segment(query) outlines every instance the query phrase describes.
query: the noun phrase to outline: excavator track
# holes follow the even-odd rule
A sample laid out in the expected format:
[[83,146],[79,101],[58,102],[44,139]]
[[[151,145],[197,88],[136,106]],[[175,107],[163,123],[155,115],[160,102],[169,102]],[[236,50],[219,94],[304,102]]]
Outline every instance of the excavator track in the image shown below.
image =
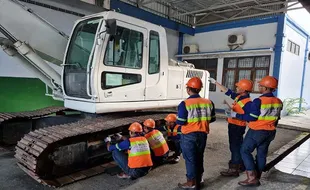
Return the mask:
[[161,112],[136,112],[130,113],[111,114],[94,118],[83,119],[75,123],[53,126],[33,131],[25,135],[17,144],[15,157],[18,161],[18,166],[30,176],[37,181],[42,184],[55,187],[61,186],[105,172],[105,170],[116,165],[111,162],[111,154],[106,150],[106,146],[103,140],[106,136],[120,132],[128,132],[128,127],[131,123],[136,121],[142,123],[145,119],[152,118],[158,122],[162,122],[167,113]]
[[0,112],[0,143],[8,145],[12,145],[16,144],[18,140],[19,140],[26,134],[38,128],[49,126],[57,124],[62,124],[70,122],[75,121],[72,116],[68,119],[64,118],[64,117],[60,119],[59,117],[54,119],[55,122],[51,121],[51,118],[47,123],[45,119],[52,114],[60,115],[63,116],[65,112],[74,111],[64,107],[56,106],[48,107],[31,111],[19,112],[9,112],[11,113]]
[[27,119],[31,119],[35,117],[41,117],[55,113],[62,111],[65,111],[70,109],[63,107],[59,107],[55,106],[53,107],[49,107],[41,109],[33,110],[34,111],[16,112],[8,113],[4,112],[0,112],[0,123],[5,122],[3,121],[18,120]]

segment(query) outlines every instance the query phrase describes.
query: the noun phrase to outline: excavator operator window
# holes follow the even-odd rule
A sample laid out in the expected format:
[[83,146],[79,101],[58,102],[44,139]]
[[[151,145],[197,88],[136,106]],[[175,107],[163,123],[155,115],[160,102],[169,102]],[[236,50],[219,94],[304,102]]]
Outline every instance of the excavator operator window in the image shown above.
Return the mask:
[[109,89],[123,86],[135,84],[140,83],[142,80],[142,76],[139,74],[122,73],[112,72],[103,72],[101,76],[101,82],[102,80],[101,86],[102,84],[102,89]]
[[159,35],[157,32],[153,31],[151,31],[150,34],[149,51],[149,64],[148,73],[150,74],[154,74],[159,73],[160,59],[160,46]]
[[92,63],[93,55],[90,54],[95,43],[95,39],[97,31],[99,25],[103,18],[98,18],[93,18],[81,21],[75,28],[71,38],[70,43],[67,54],[64,69],[64,86],[66,95],[73,97],[83,98],[88,99],[90,98],[87,93],[87,88],[89,88],[87,85],[87,72],[88,62]]
[[116,35],[110,36],[105,55],[104,64],[108,66],[123,67],[125,68],[140,69],[142,68],[142,64],[143,42],[143,34],[139,32],[118,26],[117,29]]

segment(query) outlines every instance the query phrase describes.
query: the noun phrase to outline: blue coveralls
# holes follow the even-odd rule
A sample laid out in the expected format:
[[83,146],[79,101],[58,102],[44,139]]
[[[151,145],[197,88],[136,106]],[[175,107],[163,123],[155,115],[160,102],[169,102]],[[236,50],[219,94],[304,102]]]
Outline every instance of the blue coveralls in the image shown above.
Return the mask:
[[129,168],[128,163],[128,155],[123,152],[130,149],[130,143],[129,139],[127,139],[123,141],[114,145],[110,145],[109,150],[107,150],[112,152],[112,154],[113,158],[118,165],[124,172],[125,173],[133,178],[138,178],[143,176],[147,174],[150,168],[151,167],[135,168]]
[[[245,126],[240,126],[233,124],[229,123],[228,126],[229,145],[231,154],[231,159],[229,163],[234,164],[241,164],[243,163],[240,151],[242,143],[243,143],[243,136],[245,132],[246,128]],[[229,89],[225,94],[226,95],[230,97],[230,98],[234,100],[236,97],[240,95],[241,94],[236,93]],[[246,103],[242,109],[243,109],[245,113],[246,113],[250,112],[251,108],[251,105],[249,101],[248,103]],[[250,97],[249,94],[247,94],[245,95],[240,97],[239,100],[240,101],[242,100]]]
[[[247,171],[253,171],[255,170],[259,172],[262,172],[265,166],[266,162],[266,158],[268,153],[268,149],[270,144],[272,140],[274,140],[276,134],[276,130],[271,131],[265,130],[255,130],[249,129],[244,139],[244,140],[243,144],[241,148],[241,153],[243,161]],[[251,107],[250,112],[247,112],[243,115],[237,114],[236,117],[243,120],[250,121],[256,121],[258,116],[260,115],[260,111],[261,101],[258,97],[256,100],[255,98],[251,104]],[[256,158],[256,164],[254,161],[252,154],[252,153],[256,147],[257,151]],[[274,97],[273,93],[267,93],[260,96],[263,97]]]
[[[207,134],[203,132],[195,132],[187,134],[182,134],[181,137],[181,147],[183,156],[185,160],[186,168],[187,172],[186,177],[190,180],[196,179],[197,168],[197,164],[201,164],[201,175],[202,175],[204,171],[203,162],[203,158],[206,145],[207,138]],[[184,101],[183,101],[179,104],[178,109],[178,118],[176,122],[181,127],[187,123],[188,113]],[[211,118],[212,116],[211,122],[215,122],[215,114],[214,103],[212,101],[213,110],[212,108]],[[193,98],[200,98],[199,94],[195,95],[191,95],[188,99]],[[196,163],[198,159],[201,163]]]
[[[182,155],[181,154],[181,147],[180,143],[181,135],[180,136],[181,131],[181,127],[179,127],[178,130],[178,134],[175,136],[168,136],[167,142],[170,147],[172,143],[172,147],[173,145],[175,149],[174,157]],[[163,132],[167,132],[168,131],[168,127],[167,126],[163,126],[157,129]],[[172,131],[176,125],[171,129]]]

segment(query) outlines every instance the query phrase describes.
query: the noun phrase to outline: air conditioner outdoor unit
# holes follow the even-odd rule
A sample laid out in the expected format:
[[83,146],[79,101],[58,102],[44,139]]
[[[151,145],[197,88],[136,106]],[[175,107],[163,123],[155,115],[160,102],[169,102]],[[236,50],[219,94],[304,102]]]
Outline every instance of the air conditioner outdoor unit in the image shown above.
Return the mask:
[[184,45],[183,48],[183,52],[184,54],[193,53],[198,53],[199,51],[198,46],[194,44],[190,44],[192,45]]
[[241,45],[245,43],[245,40],[243,35],[239,34],[240,35],[229,35],[228,38],[228,45]]

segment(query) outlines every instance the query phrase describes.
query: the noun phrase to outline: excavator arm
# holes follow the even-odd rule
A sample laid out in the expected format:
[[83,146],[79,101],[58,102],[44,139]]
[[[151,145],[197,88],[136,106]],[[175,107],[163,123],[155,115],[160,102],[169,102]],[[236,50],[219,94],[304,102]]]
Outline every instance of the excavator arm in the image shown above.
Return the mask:
[[[60,73],[50,65],[54,64],[54,67],[60,67],[62,63],[65,51],[68,41],[68,36],[62,32],[56,29],[56,28],[41,17],[34,13],[33,11],[16,0],[0,0],[0,40],[0,45],[5,53],[19,60],[19,62],[33,74],[53,90],[53,98],[59,100],[63,100],[63,95],[61,83],[61,73]],[[1,37],[1,32],[4,36]]]

